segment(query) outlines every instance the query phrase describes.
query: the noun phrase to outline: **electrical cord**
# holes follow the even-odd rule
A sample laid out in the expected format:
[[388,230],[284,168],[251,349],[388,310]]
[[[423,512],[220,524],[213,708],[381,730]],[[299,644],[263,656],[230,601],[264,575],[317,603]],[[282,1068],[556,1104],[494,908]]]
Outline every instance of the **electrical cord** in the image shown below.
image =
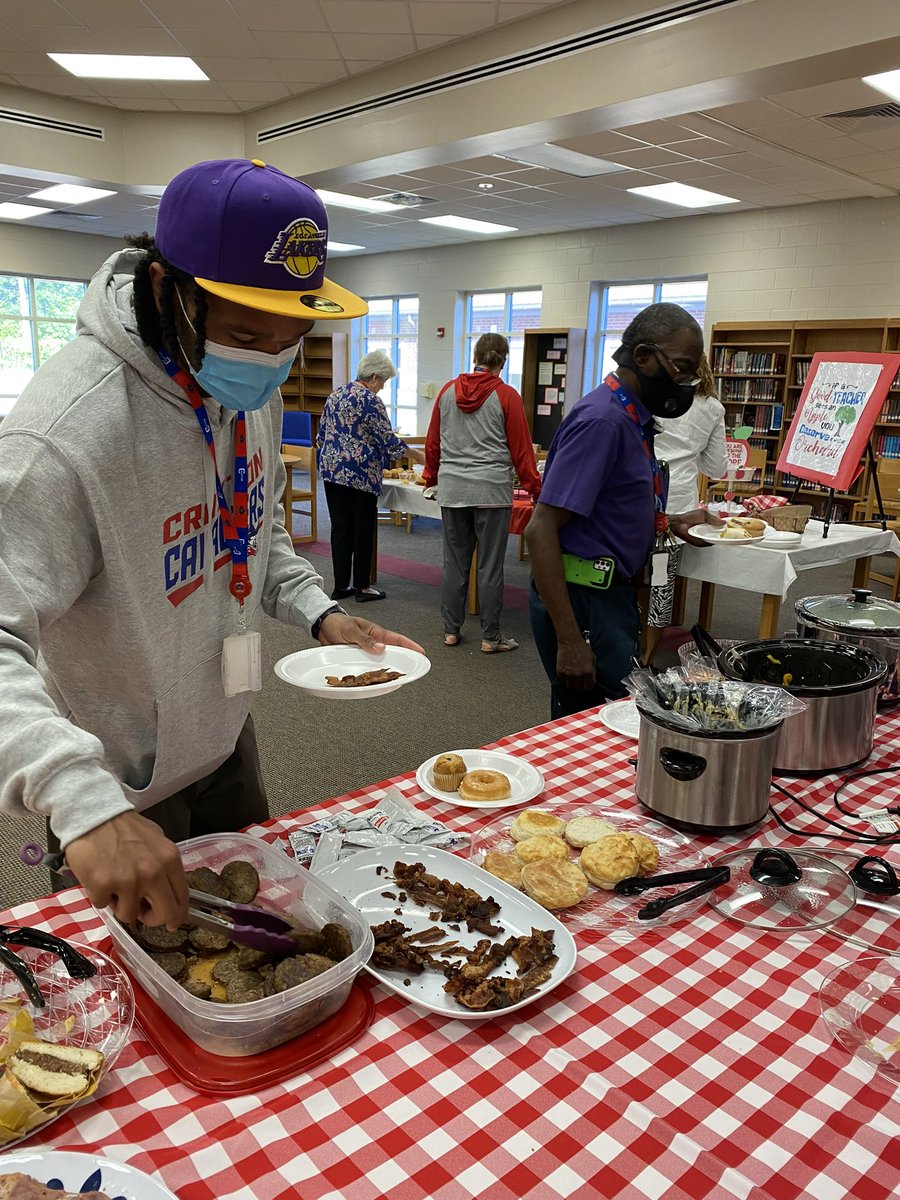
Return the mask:
[[[876,834],[857,833],[845,824],[817,811],[798,796],[792,793],[773,780],[773,788],[787,799],[818,819],[850,836],[840,836],[829,831],[817,832],[794,828],[787,823],[770,803],[768,810],[778,825],[793,835],[808,838],[828,838],[833,841],[888,846],[900,843],[900,833]],[[843,815],[852,819],[859,819],[857,814],[852,813],[840,803],[839,794],[846,785],[856,779],[893,772],[900,772],[900,765],[896,765],[856,772],[848,776],[838,784],[832,796],[833,803]],[[890,806],[883,810],[896,816],[900,814],[900,806]]]

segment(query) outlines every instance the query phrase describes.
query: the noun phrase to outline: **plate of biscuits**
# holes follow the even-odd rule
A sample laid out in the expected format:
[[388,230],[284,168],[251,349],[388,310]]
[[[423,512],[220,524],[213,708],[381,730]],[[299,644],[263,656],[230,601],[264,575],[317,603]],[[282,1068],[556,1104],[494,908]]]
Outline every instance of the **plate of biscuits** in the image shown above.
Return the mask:
[[612,889],[624,879],[709,867],[708,859],[683,835],[635,812],[594,804],[569,801],[554,801],[494,819],[471,836],[470,856],[480,867],[554,912],[564,923],[583,929],[631,935],[691,917],[707,903],[703,895],[647,920],[637,915],[650,896],[663,898],[681,891],[683,886],[667,885],[654,892],[631,896],[618,894]]
[[541,772],[525,760],[503,752],[474,749],[462,749],[433,756],[419,767],[416,773],[416,782],[423,791],[432,797],[461,807],[498,809],[520,806],[540,795],[545,785]]

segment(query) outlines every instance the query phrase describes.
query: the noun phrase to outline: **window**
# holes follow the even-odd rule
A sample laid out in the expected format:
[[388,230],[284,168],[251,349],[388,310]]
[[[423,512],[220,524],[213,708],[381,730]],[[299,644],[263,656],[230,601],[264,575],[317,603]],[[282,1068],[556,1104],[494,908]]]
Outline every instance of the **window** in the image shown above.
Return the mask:
[[369,312],[362,319],[362,356],[373,350],[384,350],[399,373],[386,383],[381,395],[393,427],[402,436],[416,435],[417,429],[418,296],[368,299]]
[[652,303],[665,302],[678,304],[689,312],[704,327],[707,286],[706,279],[607,285],[598,288],[592,307],[600,312],[596,327],[596,368],[594,380],[595,386],[616,367],[612,355],[621,343],[622,332],[639,312]]
[[42,278],[20,275],[0,274],[0,417],[7,412],[39,366],[74,336],[76,311],[88,285],[84,282]]
[[465,353],[464,371],[472,371],[474,344],[484,332],[500,333],[508,339],[510,348],[509,358],[501,377],[517,390],[521,391],[524,339],[523,330],[540,328],[542,293],[538,290],[482,293],[470,293],[466,298],[464,355]]

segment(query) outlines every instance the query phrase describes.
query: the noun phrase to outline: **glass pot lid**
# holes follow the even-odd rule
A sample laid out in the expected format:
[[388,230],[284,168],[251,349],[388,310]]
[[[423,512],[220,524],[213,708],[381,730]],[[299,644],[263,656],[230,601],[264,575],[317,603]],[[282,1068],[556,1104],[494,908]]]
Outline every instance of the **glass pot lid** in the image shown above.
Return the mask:
[[714,866],[729,866],[731,874],[729,881],[716,888],[710,895],[710,904],[718,914],[748,926],[787,933],[824,927],[833,924],[855,906],[857,894],[856,888],[848,873],[821,855],[803,850],[786,851],[778,848],[756,846],[722,855],[714,861]]
[[874,596],[868,589],[854,588],[850,595],[831,595],[807,597],[795,603],[795,614],[807,625],[860,636],[887,637],[900,636],[900,604]]

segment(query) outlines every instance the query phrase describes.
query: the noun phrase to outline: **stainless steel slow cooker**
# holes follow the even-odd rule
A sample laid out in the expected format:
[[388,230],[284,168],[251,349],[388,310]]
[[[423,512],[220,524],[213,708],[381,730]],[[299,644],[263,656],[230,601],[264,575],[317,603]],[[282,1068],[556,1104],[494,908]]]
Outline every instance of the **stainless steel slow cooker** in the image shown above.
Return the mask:
[[873,749],[877,690],[888,672],[884,659],[869,650],[843,642],[798,638],[740,643],[720,654],[718,666],[727,678],[779,686],[806,702],[806,710],[784,720],[774,752],[774,770],[787,773],[820,774],[853,766],[865,760]]
[[770,797],[774,755],[781,721],[766,728],[727,733],[686,730],[642,709],[639,702],[640,724],[635,790],[638,799],[647,809],[679,828],[697,832],[716,832],[752,827],[766,816]]
[[900,657],[900,604],[873,596],[869,589],[854,588],[851,595],[830,595],[809,597],[795,603],[798,636],[842,640],[882,656],[888,665],[888,674],[879,689],[878,701],[883,707],[900,702],[900,684],[898,680],[898,661]]

